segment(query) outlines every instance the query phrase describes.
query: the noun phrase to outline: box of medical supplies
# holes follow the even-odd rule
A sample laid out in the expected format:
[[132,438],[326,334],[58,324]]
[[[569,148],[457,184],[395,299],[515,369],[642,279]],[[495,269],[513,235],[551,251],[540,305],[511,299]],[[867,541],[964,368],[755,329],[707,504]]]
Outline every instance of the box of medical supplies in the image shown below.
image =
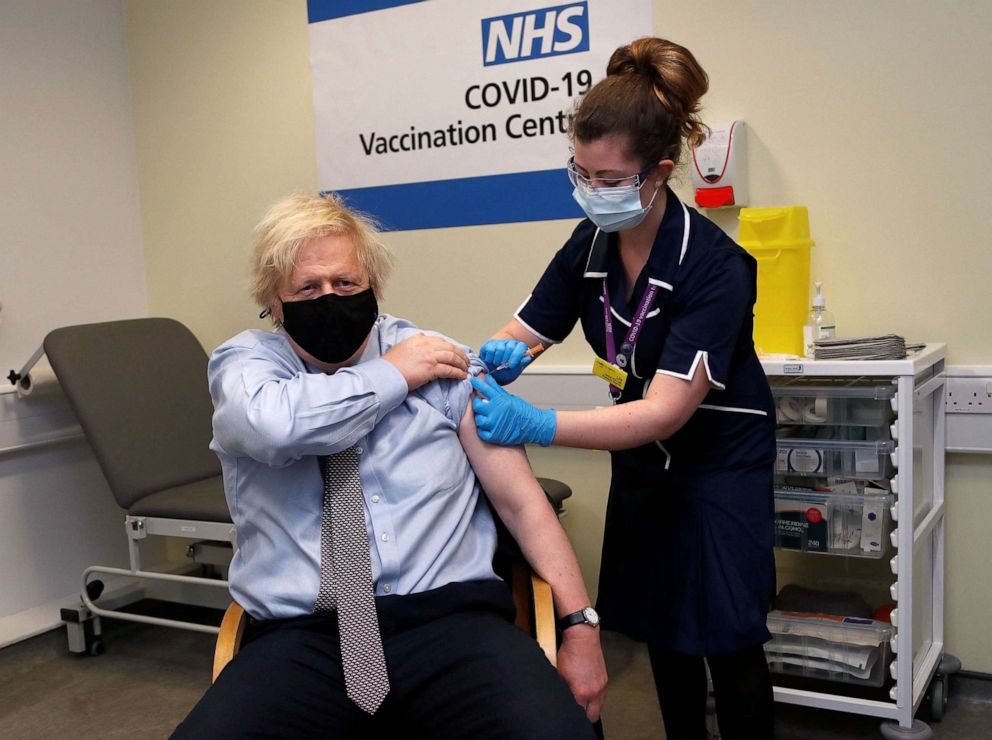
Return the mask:
[[810,305],[809,287],[810,281],[810,251],[814,244],[810,237],[807,207],[803,206],[773,208],[742,208],[739,215],[738,243],[757,260],[757,297],[753,335],[756,348],[760,354],[782,353],[804,355],[803,328]]
[[878,559],[885,553],[890,529],[890,511],[893,501],[892,495],[848,494],[816,491],[811,489],[775,487],[775,546],[784,549]]
[[895,388],[892,384],[878,384],[856,379],[838,378],[834,381],[820,378],[814,384],[802,379],[785,380],[772,386],[772,391],[775,398],[777,423],[785,425],[815,425],[887,427],[895,420],[894,404]]
[[764,647],[770,671],[776,673],[880,688],[885,682],[891,657],[890,641],[894,633],[890,623],[870,619],[774,610],[768,614],[767,624],[773,638]]
[[[857,427],[825,427],[806,426],[802,427],[787,427],[779,429],[776,440],[777,448],[776,473],[792,476],[839,476],[847,478],[878,479],[891,477],[894,471],[892,459],[896,446],[892,439],[877,439],[888,434],[887,430],[883,433],[876,429]],[[856,434],[845,435],[842,430],[850,430]],[[846,435],[863,439],[844,439]]]

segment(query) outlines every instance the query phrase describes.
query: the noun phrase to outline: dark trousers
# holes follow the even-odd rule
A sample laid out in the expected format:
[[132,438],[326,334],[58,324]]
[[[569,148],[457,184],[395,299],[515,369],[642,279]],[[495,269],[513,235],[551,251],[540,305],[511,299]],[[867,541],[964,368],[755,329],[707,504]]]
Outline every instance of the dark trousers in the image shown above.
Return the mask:
[[762,646],[758,645],[738,651],[703,658],[665,650],[649,644],[649,655],[668,740],[703,740],[707,739],[706,723],[706,704],[708,692],[706,669],[708,663],[713,683],[717,719],[722,740],[772,740],[774,699],[771,680]]
[[174,734],[174,738],[380,738],[392,733],[402,738],[495,738],[521,740],[532,738],[571,740],[594,737],[593,729],[564,682],[534,640],[512,624],[513,606],[508,589],[502,581],[453,584],[425,593],[376,598],[391,689],[379,711],[371,717],[355,706],[345,695],[336,621],[332,615],[303,617],[250,624],[244,645]]

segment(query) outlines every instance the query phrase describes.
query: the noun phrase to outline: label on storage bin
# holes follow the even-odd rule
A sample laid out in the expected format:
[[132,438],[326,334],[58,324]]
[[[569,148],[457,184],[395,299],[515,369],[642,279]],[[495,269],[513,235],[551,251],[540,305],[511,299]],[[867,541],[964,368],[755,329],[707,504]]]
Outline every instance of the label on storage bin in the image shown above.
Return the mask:
[[861,539],[860,545],[863,552],[880,552],[882,548],[882,541],[883,505],[880,500],[876,500],[871,497],[866,497],[863,509]]
[[823,456],[820,450],[808,448],[779,448],[777,459],[777,471],[785,473],[793,472],[802,473],[823,473]]
[[862,449],[855,450],[855,468],[858,473],[879,473],[879,456],[874,449],[866,450]]
[[791,500],[775,501],[775,521],[776,545],[781,548],[819,552],[828,552],[827,536],[828,532],[827,509],[825,505],[812,504]]

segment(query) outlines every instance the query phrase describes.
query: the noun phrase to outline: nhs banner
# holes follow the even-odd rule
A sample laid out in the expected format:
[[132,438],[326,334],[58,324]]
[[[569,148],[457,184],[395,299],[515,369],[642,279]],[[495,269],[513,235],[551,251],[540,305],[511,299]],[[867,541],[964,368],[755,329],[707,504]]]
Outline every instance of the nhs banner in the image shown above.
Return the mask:
[[606,62],[616,47],[652,33],[651,0],[581,0],[556,4],[541,0],[308,0],[319,189],[339,192],[352,206],[376,216],[386,229],[401,230],[581,217],[564,170],[568,152],[568,120],[578,99],[605,73]]
[[588,3],[584,1],[567,5],[482,20],[482,33],[485,65],[498,64],[589,50]]

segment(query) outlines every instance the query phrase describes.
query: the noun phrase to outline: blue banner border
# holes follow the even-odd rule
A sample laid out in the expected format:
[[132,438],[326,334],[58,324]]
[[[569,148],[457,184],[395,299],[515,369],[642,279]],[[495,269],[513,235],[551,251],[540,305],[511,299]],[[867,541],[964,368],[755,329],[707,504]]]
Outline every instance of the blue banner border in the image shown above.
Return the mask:
[[427,1],[425,0],[308,0],[307,4],[308,14],[308,23],[316,23],[328,20],[402,6]]
[[376,220],[384,231],[398,231],[579,218],[585,215],[571,196],[571,187],[563,168],[549,170],[339,190],[335,192],[345,200],[349,207],[368,214]]

